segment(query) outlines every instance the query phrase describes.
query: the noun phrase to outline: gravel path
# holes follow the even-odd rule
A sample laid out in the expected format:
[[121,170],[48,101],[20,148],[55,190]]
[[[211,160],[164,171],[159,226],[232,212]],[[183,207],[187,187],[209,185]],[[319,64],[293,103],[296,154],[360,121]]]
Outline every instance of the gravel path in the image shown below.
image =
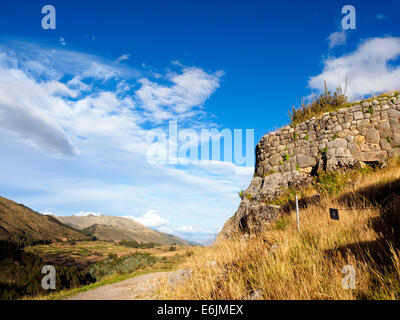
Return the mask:
[[107,285],[75,295],[75,296],[70,297],[66,300],[152,300],[157,299],[155,292],[158,281],[163,278],[171,275],[172,272],[159,272],[155,273],[152,273],[141,275],[116,283]]

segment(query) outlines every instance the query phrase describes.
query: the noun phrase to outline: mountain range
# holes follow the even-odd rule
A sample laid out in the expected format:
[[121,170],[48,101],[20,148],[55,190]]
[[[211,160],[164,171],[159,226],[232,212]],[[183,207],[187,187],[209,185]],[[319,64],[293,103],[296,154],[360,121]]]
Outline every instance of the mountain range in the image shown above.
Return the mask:
[[163,245],[168,245],[172,244],[183,245],[194,244],[190,242],[171,235],[150,229],[137,222],[127,218],[111,216],[112,215],[64,216],[56,217],[56,216],[40,214],[25,206],[0,196],[0,240],[24,241],[29,240],[68,240],[72,239],[77,240],[88,240],[94,237],[99,240],[125,240],[129,241],[133,240],[139,243],[147,243],[152,242]]
[[153,230],[146,227],[138,222],[128,218],[119,217],[108,215],[90,215],[84,216],[60,216],[56,218],[63,223],[74,228],[81,230],[86,234],[95,237],[100,240],[133,240],[140,243],[154,242],[161,244],[189,244],[189,242],[168,234]]
[[2,197],[0,197],[0,240],[11,240],[15,241],[22,240],[44,240],[67,239],[73,239],[82,240],[90,238],[82,233],[82,232],[62,223],[53,216],[40,214],[23,205]]

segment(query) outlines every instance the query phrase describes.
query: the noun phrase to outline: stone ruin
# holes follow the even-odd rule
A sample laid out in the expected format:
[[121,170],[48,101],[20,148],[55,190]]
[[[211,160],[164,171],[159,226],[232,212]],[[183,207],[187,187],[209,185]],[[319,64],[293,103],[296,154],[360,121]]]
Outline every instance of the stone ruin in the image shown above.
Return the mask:
[[398,92],[393,92],[385,96],[358,103],[350,107],[340,109],[334,112],[326,113],[295,126],[287,126],[277,131],[264,135],[256,147],[256,160],[255,173],[250,185],[243,195],[242,200],[235,215],[227,221],[219,237],[228,238],[235,234],[247,234],[251,231],[257,232],[263,224],[276,220],[280,213],[279,206],[267,204],[278,197],[283,195],[289,187],[296,188],[310,184],[314,175],[322,170],[330,172],[355,168],[366,165],[366,163],[383,163],[390,158],[400,154],[400,96]]

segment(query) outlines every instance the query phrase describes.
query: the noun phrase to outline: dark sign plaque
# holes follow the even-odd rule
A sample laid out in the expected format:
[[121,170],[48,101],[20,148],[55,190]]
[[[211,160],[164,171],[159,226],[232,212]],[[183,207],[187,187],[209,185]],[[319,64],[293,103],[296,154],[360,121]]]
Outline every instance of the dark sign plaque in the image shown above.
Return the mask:
[[339,213],[338,209],[331,208],[329,209],[330,217],[333,220],[339,220]]

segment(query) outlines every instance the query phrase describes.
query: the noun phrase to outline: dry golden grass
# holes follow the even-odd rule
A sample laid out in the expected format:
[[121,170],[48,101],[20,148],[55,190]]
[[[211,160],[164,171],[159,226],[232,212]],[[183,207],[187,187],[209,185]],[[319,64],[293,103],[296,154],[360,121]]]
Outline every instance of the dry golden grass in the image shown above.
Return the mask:
[[[247,240],[239,239],[222,241],[214,246],[198,251],[180,267],[193,269],[191,279],[172,290],[166,282],[161,283],[159,289],[160,298],[169,299],[249,299],[252,292],[258,291],[261,299],[400,299],[400,254],[399,250],[400,204],[400,166],[396,163],[383,170],[367,174],[351,174],[354,180],[362,179],[355,187],[347,188],[335,197],[326,197],[315,200],[303,199],[304,206],[300,211],[301,232],[297,232],[296,215],[293,210],[281,218],[279,223],[256,236],[252,236]],[[356,272],[356,290],[345,290],[342,286],[342,268],[347,265],[353,266]],[[330,220],[328,211],[329,207],[352,209],[340,212],[340,221]],[[216,266],[210,267],[210,261],[216,261]],[[274,244],[275,250],[270,250]]]

